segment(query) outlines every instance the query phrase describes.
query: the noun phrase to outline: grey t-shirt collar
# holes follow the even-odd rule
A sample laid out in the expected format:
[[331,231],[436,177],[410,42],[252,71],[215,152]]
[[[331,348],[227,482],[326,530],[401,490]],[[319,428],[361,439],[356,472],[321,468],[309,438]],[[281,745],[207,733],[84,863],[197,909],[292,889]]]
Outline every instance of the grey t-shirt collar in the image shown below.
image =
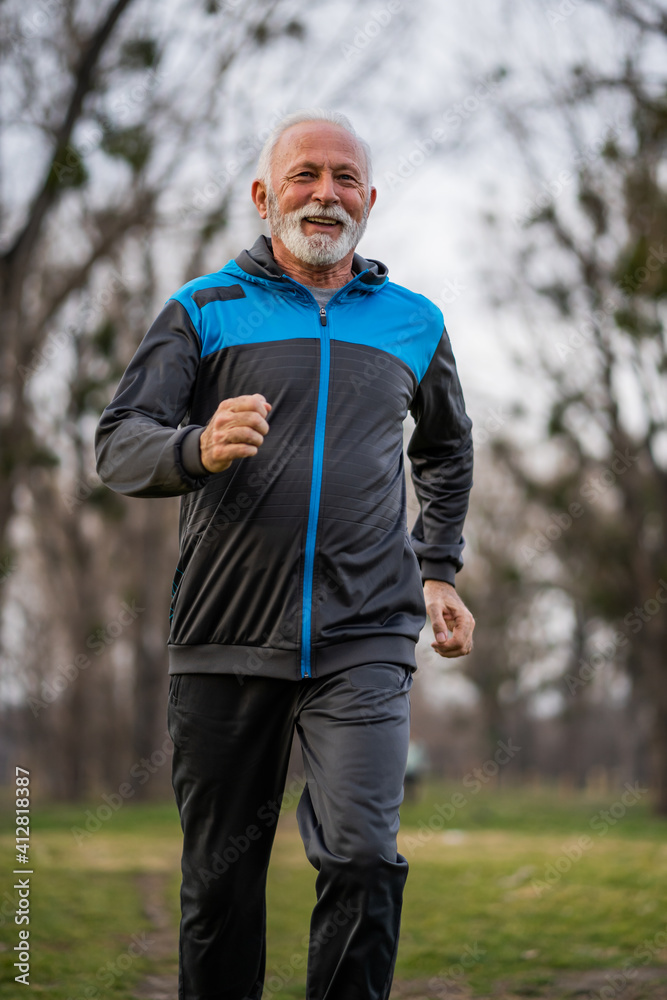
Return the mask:
[[306,286],[315,298],[320,308],[326,308],[327,305],[332,296],[340,289],[336,288],[330,288],[315,286],[310,286],[306,285]]

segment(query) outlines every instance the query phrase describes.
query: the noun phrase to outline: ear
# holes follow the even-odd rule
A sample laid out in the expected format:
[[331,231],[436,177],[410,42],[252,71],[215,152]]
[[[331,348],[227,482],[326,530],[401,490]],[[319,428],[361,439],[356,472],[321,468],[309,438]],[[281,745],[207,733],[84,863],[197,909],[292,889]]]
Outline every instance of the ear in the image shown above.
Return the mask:
[[375,203],[377,196],[377,190],[375,187],[371,187],[370,191],[369,204],[369,212],[373,207]]
[[256,179],[253,182],[251,190],[251,196],[261,218],[266,219],[268,215],[267,198],[267,194],[266,187],[263,181]]

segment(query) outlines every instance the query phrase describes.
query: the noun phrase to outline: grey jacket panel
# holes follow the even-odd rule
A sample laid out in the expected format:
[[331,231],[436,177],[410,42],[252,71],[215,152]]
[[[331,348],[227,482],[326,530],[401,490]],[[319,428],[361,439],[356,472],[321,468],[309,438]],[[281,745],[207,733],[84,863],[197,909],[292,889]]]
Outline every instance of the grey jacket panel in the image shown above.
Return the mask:
[[104,483],[116,492],[135,497],[161,497],[185,494],[203,485],[208,475],[193,453],[192,426],[178,427],[184,420],[187,424],[193,389],[200,363],[200,343],[188,314],[179,302],[169,300],[145,336],[122,378],[112,402],[103,413],[98,426],[95,440],[98,472]]
[[[420,504],[420,512],[412,529],[412,545],[420,561],[422,578],[441,580],[454,584],[456,572],[462,567],[463,529],[472,482],[473,460],[472,423],[467,414],[449,338],[445,330],[439,345],[410,405],[416,426],[407,449],[415,491]],[[441,541],[445,534],[449,536],[448,542]]]

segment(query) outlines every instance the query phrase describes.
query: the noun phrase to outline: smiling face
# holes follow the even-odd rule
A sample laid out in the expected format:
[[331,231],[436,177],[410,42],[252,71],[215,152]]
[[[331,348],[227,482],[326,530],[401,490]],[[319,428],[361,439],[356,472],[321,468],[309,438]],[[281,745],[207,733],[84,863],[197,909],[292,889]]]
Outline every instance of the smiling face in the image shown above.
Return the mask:
[[253,186],[253,198],[261,216],[268,219],[273,240],[278,240],[297,259],[313,266],[328,266],[352,255],[365,230],[367,218],[376,196],[376,191],[368,185],[366,160],[363,148],[344,128],[322,121],[293,125],[281,135],[273,151],[270,187],[257,180]]

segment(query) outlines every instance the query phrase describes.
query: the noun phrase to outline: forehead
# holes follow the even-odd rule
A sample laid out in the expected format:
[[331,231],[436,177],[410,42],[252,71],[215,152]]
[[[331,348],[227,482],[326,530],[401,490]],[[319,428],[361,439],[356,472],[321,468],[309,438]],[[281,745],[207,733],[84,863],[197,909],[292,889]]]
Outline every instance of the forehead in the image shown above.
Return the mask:
[[300,162],[307,162],[337,169],[344,166],[355,167],[364,177],[366,170],[365,155],[363,149],[353,136],[341,127],[327,122],[305,122],[290,127],[281,135],[274,149],[273,167],[279,176],[287,173]]

